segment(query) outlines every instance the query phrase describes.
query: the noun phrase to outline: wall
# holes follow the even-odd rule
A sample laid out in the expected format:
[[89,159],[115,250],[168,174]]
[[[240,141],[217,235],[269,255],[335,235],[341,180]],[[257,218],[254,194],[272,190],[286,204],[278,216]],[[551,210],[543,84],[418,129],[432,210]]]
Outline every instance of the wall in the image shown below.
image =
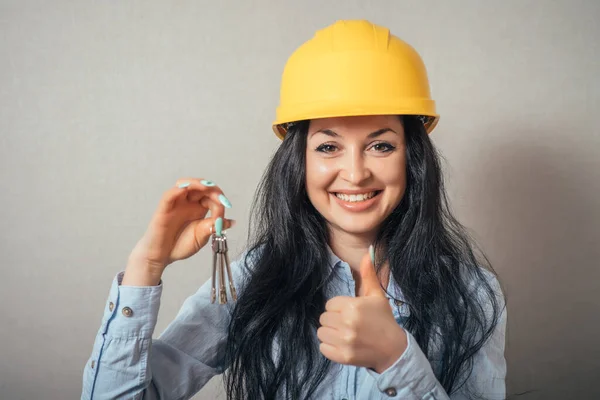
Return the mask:
[[[507,291],[509,323],[506,350],[510,399],[590,399],[599,397],[600,349],[599,289],[600,267],[600,130],[597,125],[600,93],[600,27],[600,3],[593,1],[328,1],[256,1],[236,2],[180,1],[0,1],[0,186],[1,190],[0,395],[3,399],[66,399],[80,396],[82,371],[98,328],[112,278],[125,264],[128,254],[144,230],[162,192],[183,176],[207,177],[219,183],[235,207],[227,214],[240,222],[229,234],[235,253],[243,249],[249,206],[257,180],[278,142],[269,129],[278,99],[279,78],[286,59],[297,46],[337,19],[365,18],[386,26],[418,49],[426,63],[441,120],[432,137],[446,159],[446,172],[453,208],[487,252]],[[207,248],[194,257],[171,266],[167,271],[157,335],[175,315],[185,298],[208,278],[211,253]],[[202,399],[224,398],[216,378],[195,398]]]

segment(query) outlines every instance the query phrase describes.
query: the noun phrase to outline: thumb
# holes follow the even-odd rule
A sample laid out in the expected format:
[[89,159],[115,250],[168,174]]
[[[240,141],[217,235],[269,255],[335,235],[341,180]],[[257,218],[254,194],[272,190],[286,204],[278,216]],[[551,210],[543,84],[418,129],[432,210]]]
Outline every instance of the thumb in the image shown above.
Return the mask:
[[374,251],[373,246],[369,246],[369,253],[364,256],[361,262],[360,267],[361,284],[360,285],[359,296],[374,296],[385,297],[385,293],[382,288],[378,277],[375,271],[374,262]]

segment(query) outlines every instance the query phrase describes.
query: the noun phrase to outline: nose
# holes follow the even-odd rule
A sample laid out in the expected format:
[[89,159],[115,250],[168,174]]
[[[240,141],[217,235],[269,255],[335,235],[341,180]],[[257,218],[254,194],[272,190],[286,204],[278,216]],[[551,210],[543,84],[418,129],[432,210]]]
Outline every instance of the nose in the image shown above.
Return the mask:
[[340,173],[340,177],[350,183],[357,186],[369,179],[372,175],[370,170],[367,165],[363,151],[360,149],[353,149],[347,152],[341,160]]

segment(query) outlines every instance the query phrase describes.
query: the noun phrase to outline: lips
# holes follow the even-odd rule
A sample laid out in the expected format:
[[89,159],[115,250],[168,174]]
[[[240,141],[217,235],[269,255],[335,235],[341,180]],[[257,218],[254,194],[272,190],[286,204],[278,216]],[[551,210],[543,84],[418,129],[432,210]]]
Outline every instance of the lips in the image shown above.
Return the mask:
[[375,191],[371,191],[373,192],[370,192],[355,194],[335,193],[336,197],[344,201],[349,202],[359,202],[363,201],[368,200],[375,196],[377,192]]
[[366,211],[380,201],[382,190],[368,190],[363,192],[332,192],[330,193],[337,204],[347,211],[356,212]]

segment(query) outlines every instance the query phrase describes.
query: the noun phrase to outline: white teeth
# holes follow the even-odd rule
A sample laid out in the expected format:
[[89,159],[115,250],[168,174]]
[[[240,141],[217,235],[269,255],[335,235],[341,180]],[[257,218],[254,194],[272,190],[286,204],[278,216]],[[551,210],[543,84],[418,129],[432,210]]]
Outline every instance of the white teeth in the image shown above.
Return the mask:
[[375,192],[368,192],[370,193],[358,194],[354,194],[348,195],[340,193],[335,193],[336,197],[337,197],[344,201],[349,202],[357,202],[364,201],[370,199],[375,196]]

